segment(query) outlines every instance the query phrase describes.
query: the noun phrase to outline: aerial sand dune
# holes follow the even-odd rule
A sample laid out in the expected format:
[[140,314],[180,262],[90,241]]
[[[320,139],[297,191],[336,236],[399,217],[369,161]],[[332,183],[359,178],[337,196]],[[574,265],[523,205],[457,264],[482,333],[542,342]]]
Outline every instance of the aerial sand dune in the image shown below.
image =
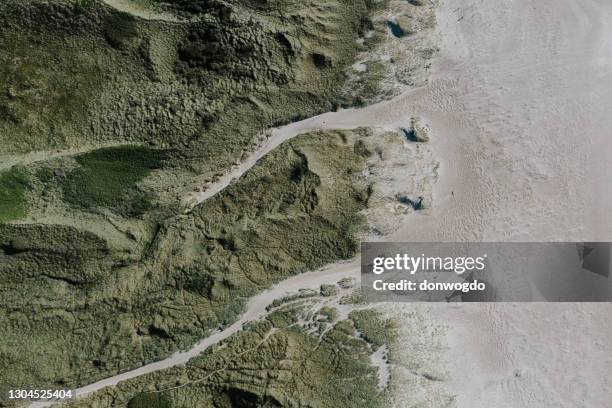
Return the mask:
[[[433,208],[427,215],[417,214],[388,239],[397,241],[432,240],[459,241],[541,241],[612,240],[612,219],[609,215],[612,202],[612,114],[612,1],[528,0],[517,1],[467,0],[442,2],[438,15],[442,44],[429,85],[405,93],[392,100],[358,110],[345,110],[322,115],[273,130],[270,139],[252,157],[195,198],[198,203],[221,190],[235,177],[240,176],[261,157],[283,141],[309,130],[363,126],[391,128],[408,125],[411,115],[421,116],[431,129],[431,146],[440,161],[440,178],[435,187]],[[448,327],[446,359],[449,391],[457,395],[457,407],[608,407],[612,386],[608,373],[612,372],[612,331],[606,323],[612,312],[610,304],[464,304],[417,306],[435,323]],[[136,375],[184,362],[187,354],[182,353],[135,373],[118,376],[79,390],[81,395]],[[331,266],[329,272],[334,279],[345,273],[358,274],[358,263]],[[249,310],[245,316],[259,317],[262,304]],[[227,332],[217,336],[224,337],[237,329],[244,318]],[[306,287],[309,274],[296,280]]]
[[[434,206],[428,215],[417,214],[387,239],[398,241],[574,241],[612,240],[612,183],[610,179],[612,172],[612,48],[612,2],[532,0],[499,2],[466,0],[442,3],[437,17],[443,45],[429,84],[385,102],[362,109],[329,113],[273,130],[271,137],[254,157],[261,157],[283,141],[310,130],[370,126],[393,128],[407,125],[412,115],[422,116],[431,128],[431,146],[441,163],[439,180],[434,189]],[[612,312],[611,304],[520,304],[405,305],[401,307],[416,307],[436,325],[448,327],[446,357],[449,393],[456,394],[458,408],[513,407],[601,407],[609,405],[612,383],[607,377],[612,370],[612,329],[605,323]],[[250,167],[249,163],[227,178],[237,177]]]
[[431,144],[441,163],[441,176],[435,190],[434,212],[430,215],[416,218],[394,236],[394,240],[512,240],[516,241],[573,240],[609,240],[612,236],[612,218],[607,215],[612,198],[612,184],[609,178],[612,168],[612,117],[609,113],[612,103],[612,37],[608,21],[612,22],[612,3],[588,1],[511,1],[503,2],[466,0],[441,4],[438,15],[442,44],[440,54],[432,70],[432,78],[427,86],[410,90],[391,100],[361,109],[351,109],[328,113],[275,129],[265,144],[243,163],[197,197],[198,203],[219,191],[250,168],[256,161],[281,143],[299,134],[313,130],[375,126],[392,129],[409,124],[412,115],[422,116],[432,129]]

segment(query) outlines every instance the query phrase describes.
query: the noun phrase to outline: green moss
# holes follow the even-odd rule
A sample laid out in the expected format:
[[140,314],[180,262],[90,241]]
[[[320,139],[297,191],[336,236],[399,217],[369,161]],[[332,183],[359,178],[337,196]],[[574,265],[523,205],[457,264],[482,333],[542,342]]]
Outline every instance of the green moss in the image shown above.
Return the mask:
[[355,289],[350,293],[341,297],[340,302],[340,304],[361,304],[365,303],[365,298],[361,289]]
[[122,48],[128,43],[136,38],[138,34],[135,19],[124,13],[118,13],[108,17],[105,22],[104,27],[104,31],[105,37],[111,46],[115,48]]
[[318,321],[321,322],[331,322],[335,321],[338,317],[338,312],[335,308],[329,307],[324,307],[319,310],[319,316]]
[[[3,2],[0,6],[0,19],[3,29],[0,33],[0,108],[0,150],[10,152],[24,152],[33,150],[63,147],[74,137],[84,138],[87,133],[83,126],[91,101],[105,80],[94,52],[90,52],[89,35],[84,29],[91,21],[74,15],[75,10],[60,3],[54,7],[46,7],[30,2]],[[82,36],[80,45],[73,42],[74,36]],[[61,23],[61,19],[72,19],[72,24]]]
[[54,173],[52,169],[48,167],[41,167],[35,172],[36,176],[41,182],[46,183],[50,182],[53,178],[54,177]]
[[0,223],[14,220],[22,218],[26,215],[26,205],[24,196],[28,183],[28,178],[27,173],[21,168],[13,166],[10,170],[0,173]]
[[336,285],[324,284],[320,286],[320,292],[321,296],[327,297],[336,295],[338,292],[338,288]]
[[76,157],[79,166],[68,175],[63,186],[65,199],[70,203],[88,209],[99,207],[107,207],[125,210],[132,214],[138,214],[151,207],[150,198],[136,189],[136,184],[152,171],[161,167],[164,155],[159,151],[136,146],[117,147],[100,149]]
[[297,322],[297,317],[295,312],[300,308],[292,307],[288,307],[273,311],[268,317],[268,320],[272,323],[274,327],[281,328],[285,328]]

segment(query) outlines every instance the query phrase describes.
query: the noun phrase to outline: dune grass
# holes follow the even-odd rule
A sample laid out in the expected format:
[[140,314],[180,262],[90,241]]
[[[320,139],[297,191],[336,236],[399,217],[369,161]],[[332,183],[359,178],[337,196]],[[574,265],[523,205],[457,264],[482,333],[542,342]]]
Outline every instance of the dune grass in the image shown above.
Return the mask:
[[164,395],[155,393],[142,393],[133,398],[128,404],[128,408],[170,408],[172,405],[168,398]]
[[74,205],[88,209],[99,207],[106,207],[134,213],[143,213],[150,205],[149,197],[137,188],[136,184],[152,171],[161,167],[163,160],[163,152],[138,146],[122,146],[99,149],[76,157],[79,166],[67,176],[64,186],[64,196],[66,201]]
[[24,197],[28,182],[26,173],[20,168],[14,167],[0,174],[0,223],[3,223],[25,217],[27,211]]

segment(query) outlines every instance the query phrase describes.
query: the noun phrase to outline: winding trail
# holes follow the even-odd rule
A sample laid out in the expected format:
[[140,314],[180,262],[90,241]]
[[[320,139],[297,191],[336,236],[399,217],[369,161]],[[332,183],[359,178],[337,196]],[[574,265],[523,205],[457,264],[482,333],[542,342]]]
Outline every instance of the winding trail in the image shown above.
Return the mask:
[[[315,271],[302,274],[289,278],[251,298],[247,304],[245,313],[235,322],[222,331],[218,331],[198,343],[189,350],[182,352],[178,352],[165,359],[120,374],[74,390],[76,397],[81,397],[106,387],[116,385],[120,382],[177,365],[184,364],[211,346],[225,339],[240,330],[244,323],[260,319],[267,313],[266,308],[274,299],[279,298],[289,293],[294,293],[301,289],[318,289],[321,284],[334,284],[344,277],[357,277],[358,263],[356,261],[338,263]],[[41,402],[33,402],[29,407],[48,407],[57,403]]]
[[106,143],[89,146],[85,146],[70,148],[62,150],[38,150],[27,153],[23,153],[0,155],[0,171],[7,170],[17,164],[25,165],[37,162],[46,161],[58,158],[67,157],[89,152],[99,149],[129,145],[134,145],[134,143],[127,142],[121,143],[114,142],[116,143]]
[[[428,85],[367,108],[328,113],[273,130],[270,138],[259,150],[197,197],[198,203],[219,192],[280,143],[306,131],[367,126],[394,128],[407,124],[413,114],[420,116],[431,129],[431,147],[441,162],[440,179],[434,189],[434,207],[429,215],[415,215],[408,225],[401,226],[388,240],[405,241],[485,241],[612,240],[612,217],[608,217],[612,202],[612,136],[612,114],[612,2],[601,0],[508,0],[458,0],[442,2],[437,16],[443,42]],[[490,305],[428,306],[431,316],[443,324],[455,325],[454,333],[460,331],[463,338],[449,343],[449,387],[458,394],[458,407],[487,407],[487,401],[499,401],[499,407],[570,406],[600,407],[608,405],[612,386],[601,382],[612,370],[610,337],[601,336],[606,325],[582,324],[592,337],[603,342],[585,349],[581,330],[568,330],[570,323],[587,317],[597,323],[612,312],[611,305],[575,305],[557,310],[554,322],[548,324],[538,304],[494,304]],[[290,290],[336,281],[347,274],[358,276],[359,264],[355,262],[332,265],[327,269],[294,277],[253,298],[239,321],[183,353],[76,390],[80,396],[134,377],[183,363],[216,342],[236,332],[244,322],[261,317],[272,298]],[[581,389],[579,402],[567,394],[576,378]],[[575,347],[581,347],[578,358],[556,358]],[[558,360],[556,369],[575,374],[559,377],[550,360]],[[466,368],[472,373],[467,388],[462,378]],[[539,379],[534,386],[511,378]],[[543,393],[552,395],[548,404],[536,399]],[[456,353],[465,354],[459,361],[468,366],[452,362]],[[584,361],[597,361],[585,373]],[[531,338],[538,341],[532,348],[526,346]],[[119,7],[120,1],[104,0]]]
[[396,98],[363,108],[357,109],[347,109],[326,113],[278,128],[270,129],[268,138],[248,157],[214,182],[207,186],[203,191],[192,194],[191,205],[195,206],[217,194],[227,187],[233,181],[239,178],[249,170],[261,159],[283,143],[297,136],[311,131],[339,129],[351,129],[366,126],[373,126],[391,129],[396,129],[401,126],[408,126],[410,122],[410,107],[406,104],[423,91],[418,89],[408,91]]

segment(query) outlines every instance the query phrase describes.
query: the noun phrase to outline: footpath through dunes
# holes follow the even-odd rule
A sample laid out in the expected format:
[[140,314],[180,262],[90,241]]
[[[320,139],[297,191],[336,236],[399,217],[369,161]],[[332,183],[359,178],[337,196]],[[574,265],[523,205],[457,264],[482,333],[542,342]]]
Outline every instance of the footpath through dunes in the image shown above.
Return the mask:
[[199,194],[196,201],[202,201],[218,191],[281,143],[302,133],[314,130],[345,129],[368,126],[396,129],[409,124],[411,116],[420,116],[431,129],[431,144],[440,162],[440,180],[434,191],[435,204],[431,216],[414,218],[408,227],[398,231],[393,239],[470,240],[508,240],[611,239],[612,220],[604,214],[612,201],[612,188],[608,178],[612,171],[612,140],[608,135],[612,120],[607,111],[612,104],[612,96],[605,85],[612,84],[612,29],[609,24],[612,6],[597,1],[578,4],[568,1],[565,8],[542,2],[514,1],[501,5],[464,0],[454,8],[441,3],[438,15],[443,42],[441,52],[432,69],[433,77],[428,85],[408,91],[390,100],[360,109],[347,109],[320,115],[271,130],[269,139],[254,153],[220,181]]
[[[74,390],[77,397],[81,397],[109,386],[113,386],[123,381],[143,375],[185,363],[198,355],[212,345],[216,344],[242,329],[243,325],[248,322],[258,320],[267,314],[266,307],[275,299],[281,298],[288,293],[294,293],[301,289],[317,289],[322,285],[335,283],[346,277],[359,277],[355,272],[359,266],[354,262],[339,263],[331,267],[326,267],[319,270],[292,277],[253,297],[249,301],[245,311],[237,321],[230,326],[202,340],[189,350],[184,352],[179,352],[163,360],[143,366],[137,369],[120,374]],[[45,402],[36,402],[29,405],[33,408],[53,406],[53,403]]]
[[[31,328],[14,328],[15,314],[10,315],[5,338],[35,350],[37,336],[52,335],[61,328],[64,335],[44,352],[49,369],[42,372],[41,377],[60,378],[63,383],[89,383],[164,358],[178,349],[185,350],[217,330],[231,325],[244,311],[250,297],[279,281],[356,255],[357,235],[363,226],[363,212],[370,196],[366,174],[367,156],[378,158],[365,147],[374,137],[364,130],[351,132],[335,132],[334,138],[321,133],[306,135],[282,145],[221,194],[195,208],[193,212],[162,226],[143,263],[117,268],[104,241],[88,233],[68,228],[51,230],[42,225],[24,241],[22,224],[1,225],[0,256],[5,285],[28,285],[33,300],[8,291],[2,297],[3,309],[19,308],[42,320],[49,315],[37,311],[54,301],[53,316],[74,316],[85,330],[69,330],[74,321],[63,319]],[[11,365],[13,378],[5,377],[6,382],[24,383],[36,356],[29,356]],[[108,166],[105,157],[93,157],[94,169]],[[87,257],[74,250],[73,241],[87,246]],[[27,275],[31,270],[44,276],[38,285],[30,284],[38,275]],[[39,253],[53,250],[54,257],[42,260]],[[5,346],[11,359],[18,358]],[[117,306],[106,299],[118,299]],[[61,303],[65,298],[71,302],[67,305]],[[90,381],[78,380],[89,376]],[[52,358],[67,355],[71,358]]]
[[[31,181],[29,191],[19,174],[0,179],[13,195],[7,206],[16,208],[7,224],[0,225],[0,324],[3,328],[2,357],[1,383],[79,386],[167,357],[177,349],[183,350],[239,317],[249,297],[278,280],[353,256],[357,247],[353,229],[358,229],[369,193],[366,184],[355,190],[355,180],[367,171],[354,168],[365,152],[343,141],[330,149],[323,160],[317,151],[310,157],[300,149],[284,151],[269,172],[226,195],[203,203],[189,215],[181,216],[177,198],[190,188],[182,176],[221,172],[241,156],[259,130],[356,102],[353,94],[343,97],[345,73],[359,52],[365,52],[387,33],[386,26],[369,21],[373,5],[383,6],[384,2],[338,0],[197,2],[211,7],[206,13],[212,20],[187,25],[152,23],[106,6],[99,0],[5,2],[0,8],[6,30],[2,30],[4,88],[0,100],[2,152],[38,152],[48,160],[16,158]],[[80,148],[99,143],[137,145],[119,149],[102,148],[73,155],[51,154],[56,149]],[[341,168],[324,167],[340,160],[338,150],[347,151]]]
[[227,187],[230,183],[243,175],[259,161],[283,143],[299,135],[314,131],[343,130],[365,127],[376,127],[392,131],[398,131],[400,127],[409,127],[411,118],[410,113],[415,110],[412,104],[426,89],[417,89],[407,91],[391,100],[385,101],[362,108],[343,109],[333,112],[326,113],[266,131],[267,136],[257,149],[232,169],[199,192],[188,194],[183,201],[190,203],[192,208],[220,192]]

